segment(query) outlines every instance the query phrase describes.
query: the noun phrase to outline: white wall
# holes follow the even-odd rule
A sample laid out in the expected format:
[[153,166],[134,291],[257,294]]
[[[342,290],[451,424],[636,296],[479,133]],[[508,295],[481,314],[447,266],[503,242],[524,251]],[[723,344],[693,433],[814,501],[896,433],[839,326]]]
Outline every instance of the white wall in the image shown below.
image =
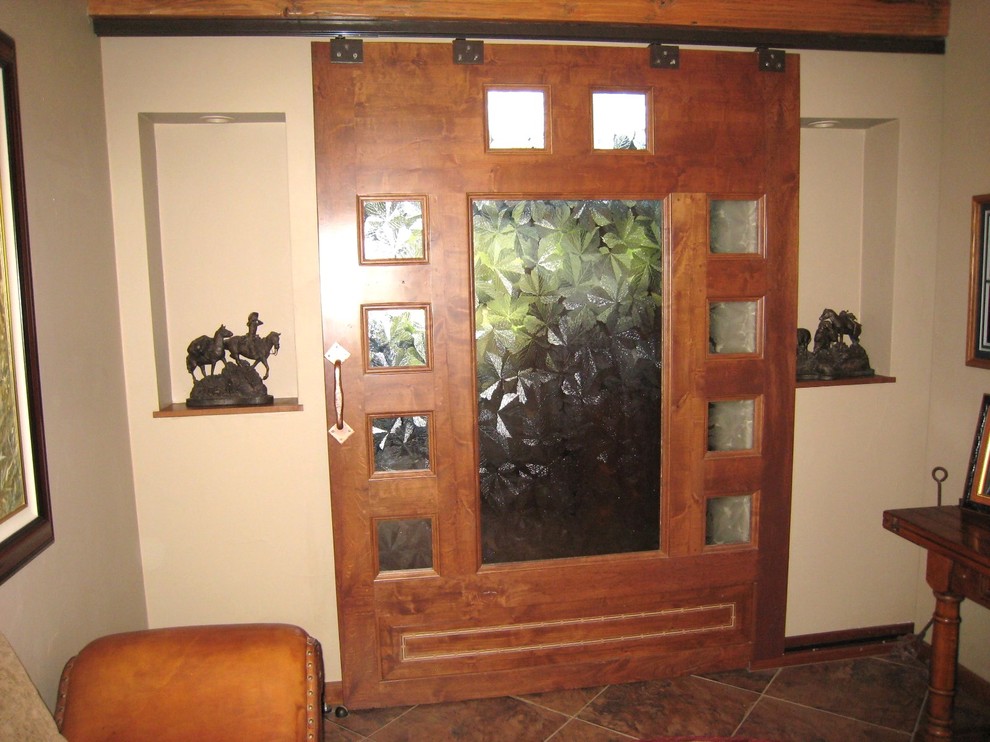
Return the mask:
[[[154,626],[194,623],[277,621],[301,625],[324,644],[328,679],[340,678],[332,552],[316,210],[310,45],[307,39],[106,39],[102,41],[106,106],[128,409],[149,623]],[[273,358],[268,388],[274,394],[297,393],[303,411],[153,419],[159,404],[149,268],[149,233],[160,236],[166,267],[165,279],[172,360],[182,366],[185,345],[224,322],[236,333],[243,333],[248,312],[258,310],[266,324],[260,329],[285,332],[282,353]],[[197,183],[199,198],[213,201],[212,209],[174,199],[176,167],[196,177],[194,162],[176,162],[171,138],[201,135],[216,142],[200,151],[203,178],[215,177],[214,158],[255,124],[183,124],[154,138],[161,180],[159,204],[146,212],[139,122],[208,112],[277,120],[263,148],[244,146],[240,154],[251,166],[271,169],[217,184],[233,192],[215,195]],[[230,218],[235,202],[265,203],[270,215],[263,229],[245,214]],[[199,278],[183,282],[197,266],[216,278],[205,292]],[[267,286],[258,281],[258,264],[268,262],[273,279]],[[172,382],[188,392],[193,384],[182,367]],[[284,150],[280,155],[271,149],[273,140]]]
[[[924,459],[927,470],[940,464],[948,469],[950,475],[945,487],[951,504],[961,498],[965,484],[967,462],[983,393],[990,393],[990,371],[965,366],[966,324],[969,276],[971,197],[990,192],[990,46],[985,35],[990,25],[990,4],[984,0],[953,0],[946,63],[944,135],[931,146],[941,148],[941,181],[937,243],[936,304],[933,332],[933,372],[931,388],[930,443]],[[960,659],[963,665],[990,679],[990,612],[968,601],[963,602]],[[934,603],[930,592],[919,577],[919,620],[926,620]]]
[[0,587],[0,624],[48,703],[54,704],[56,687],[63,664],[90,640],[106,633],[143,628],[146,623],[126,415],[105,130],[99,40],[93,35],[84,0],[0,0],[0,29],[14,38],[17,56],[32,261],[38,326],[40,367],[55,543]]

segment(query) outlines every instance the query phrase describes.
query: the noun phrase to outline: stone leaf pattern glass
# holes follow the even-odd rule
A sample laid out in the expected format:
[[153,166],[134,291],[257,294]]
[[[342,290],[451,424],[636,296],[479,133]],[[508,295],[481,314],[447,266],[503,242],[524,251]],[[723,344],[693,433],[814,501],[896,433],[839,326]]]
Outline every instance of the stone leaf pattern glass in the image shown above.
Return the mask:
[[473,223],[482,544],[483,562],[495,563],[659,549],[660,491],[660,415],[662,210],[660,201],[474,200]]
[[708,408],[708,450],[712,452],[750,450],[754,447],[755,402],[751,399],[710,402]]
[[421,260],[425,258],[425,252],[423,230],[423,207],[421,201],[401,200],[368,200],[363,202],[363,259],[367,261],[410,260]]
[[377,526],[379,565],[379,572],[433,568],[432,535],[432,522],[429,518],[418,519],[386,520],[378,521]]
[[407,416],[403,417],[372,418],[372,435],[374,446],[374,466],[376,472],[389,472],[426,470],[430,468],[428,422],[426,416]]
[[372,309],[367,310],[367,320],[369,368],[399,368],[424,366],[427,362],[426,310],[419,308],[408,309],[398,308]]
[[759,202],[754,200],[712,200],[710,204],[710,251],[716,254],[751,254],[759,251]]
[[594,148],[598,150],[645,150],[647,146],[647,97],[645,93],[625,92],[595,92],[592,97],[593,107],[593,128]]
[[720,545],[749,543],[751,539],[751,521],[752,499],[751,495],[731,496],[711,498],[707,503],[706,532],[706,545]]
[[710,306],[709,333],[709,351],[715,354],[748,354],[755,353],[757,348],[757,301],[728,301],[726,302],[712,302]]

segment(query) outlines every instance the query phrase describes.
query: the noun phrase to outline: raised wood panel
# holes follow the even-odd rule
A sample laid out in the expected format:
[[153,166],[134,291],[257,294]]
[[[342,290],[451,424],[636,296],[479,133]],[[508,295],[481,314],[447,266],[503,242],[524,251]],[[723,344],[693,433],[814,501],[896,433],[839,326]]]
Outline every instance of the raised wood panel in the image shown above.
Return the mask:
[[400,2],[396,0],[89,0],[89,15],[104,17],[154,16],[159,18],[300,19],[340,18],[406,20],[458,20],[556,22],[565,19],[575,23],[640,24],[693,28],[751,30],[770,30],[812,33],[945,38],[948,30],[950,0],[777,0],[773,2],[726,0],[614,0],[610,2],[575,2],[568,0],[548,0],[538,3],[527,0],[503,0],[497,4],[486,0],[427,0]]

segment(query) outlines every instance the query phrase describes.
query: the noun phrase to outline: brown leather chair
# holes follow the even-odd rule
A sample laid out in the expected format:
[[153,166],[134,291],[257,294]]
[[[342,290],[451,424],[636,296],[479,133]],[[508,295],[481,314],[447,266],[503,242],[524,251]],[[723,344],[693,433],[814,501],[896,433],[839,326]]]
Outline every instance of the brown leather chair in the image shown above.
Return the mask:
[[277,624],[248,624],[157,629],[113,635],[94,640],[66,664],[61,679],[54,720],[68,742],[102,742],[112,740],[131,742],[271,742],[292,741],[323,742],[323,664],[320,644],[299,627]]

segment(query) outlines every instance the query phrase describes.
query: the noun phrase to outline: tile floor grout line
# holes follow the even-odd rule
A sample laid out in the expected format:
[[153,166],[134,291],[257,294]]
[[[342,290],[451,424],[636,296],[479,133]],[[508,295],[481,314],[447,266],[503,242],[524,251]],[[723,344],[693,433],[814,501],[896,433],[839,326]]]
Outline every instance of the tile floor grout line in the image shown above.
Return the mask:
[[733,731],[732,736],[738,736],[739,732],[746,721],[758,705],[763,699],[771,686],[777,678],[783,668],[776,668],[773,675],[758,695],[756,700],[747,710]]
[[421,704],[416,704],[409,707],[404,711],[375,730],[370,734],[365,736],[366,741],[367,740],[373,739],[374,736],[386,728],[397,722],[420,705]]
[[913,733],[880,724],[826,709],[811,706],[775,696],[767,696],[768,699],[780,702],[839,718],[855,722],[856,723],[884,730],[898,734],[906,735],[910,738]]

